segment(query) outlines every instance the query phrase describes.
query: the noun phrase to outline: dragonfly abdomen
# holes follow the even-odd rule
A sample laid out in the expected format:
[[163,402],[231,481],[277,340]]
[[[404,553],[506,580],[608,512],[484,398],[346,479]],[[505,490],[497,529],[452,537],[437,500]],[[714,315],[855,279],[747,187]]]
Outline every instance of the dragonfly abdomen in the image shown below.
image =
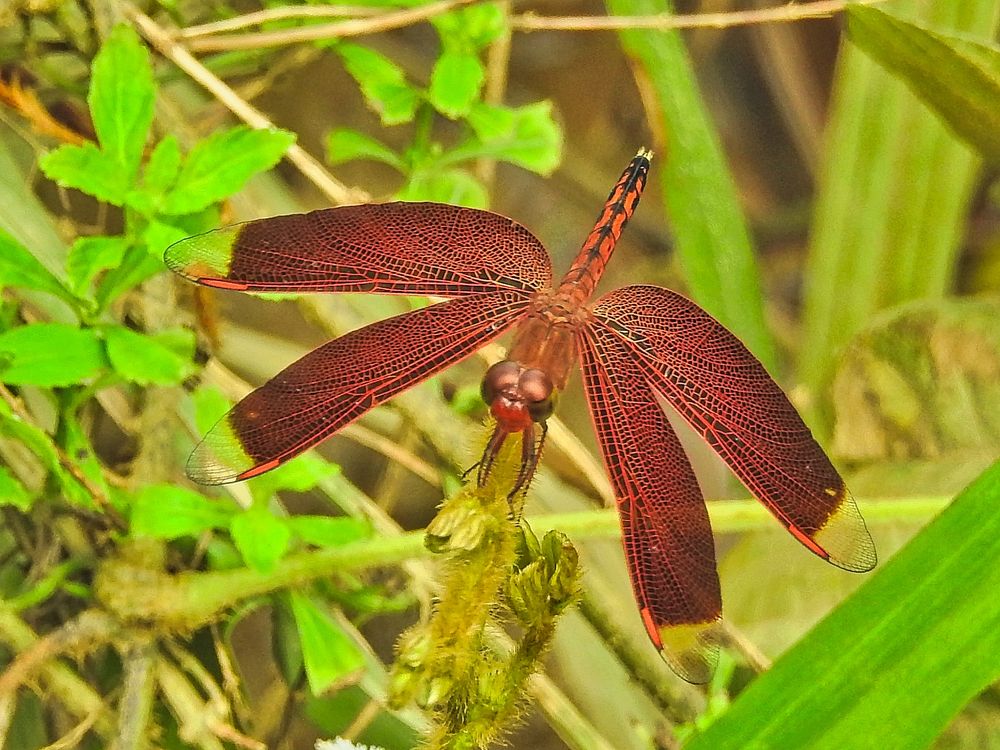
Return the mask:
[[637,206],[646,182],[652,154],[648,149],[641,149],[626,168],[610,193],[594,227],[559,286],[557,296],[562,297],[577,305],[583,304],[593,293],[613,253],[617,242],[626,224]]

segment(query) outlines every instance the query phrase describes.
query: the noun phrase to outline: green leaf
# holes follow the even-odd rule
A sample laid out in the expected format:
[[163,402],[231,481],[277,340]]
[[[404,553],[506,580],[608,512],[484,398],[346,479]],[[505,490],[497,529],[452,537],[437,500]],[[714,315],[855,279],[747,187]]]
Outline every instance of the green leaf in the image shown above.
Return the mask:
[[850,39],[889,71],[903,79],[915,94],[931,107],[950,125],[952,129],[994,163],[1000,163],[1000,47],[937,33],[921,25],[910,23],[877,8],[849,5],[847,9],[847,28]]
[[272,515],[263,504],[257,504],[244,512],[233,517],[230,526],[231,537],[249,567],[264,573],[272,571],[276,564],[287,551],[291,540],[291,532],[286,522]]
[[227,528],[234,515],[233,507],[210,499],[202,495],[184,488],[166,484],[147,486],[138,493],[132,505],[130,529],[132,535],[153,537],[170,540],[185,536],[196,536],[208,530]]
[[445,50],[462,50],[473,52],[481,50],[498,39],[505,31],[507,19],[497,3],[480,3],[433,17],[431,21],[441,37]]
[[[673,228],[679,262],[693,298],[741,339],[772,373],[776,360],[774,344],[764,319],[759,273],[747,223],[719,139],[702,98],[680,31],[629,30],[620,33],[626,52],[635,59],[647,75],[659,116],[667,126],[664,160],[653,167],[659,171],[667,211]],[[648,16],[673,11],[669,0],[608,0],[607,6],[615,15]]]
[[272,616],[273,620],[271,641],[273,654],[283,679],[289,685],[298,685],[304,669],[301,642],[291,605],[289,595],[274,597]]
[[307,515],[293,516],[288,519],[288,524],[294,534],[300,539],[308,544],[320,547],[333,547],[342,546],[351,542],[370,537],[372,532],[371,526],[368,522],[355,518]]
[[73,300],[72,296],[59,280],[39,261],[13,237],[0,229],[0,288],[13,287],[46,292],[67,300]]
[[276,492],[283,490],[306,492],[312,489],[320,482],[340,472],[340,467],[314,454],[305,453],[290,460],[273,470],[253,479],[250,486],[254,497],[262,500],[270,497]]
[[[995,627],[1000,618],[1000,544],[1000,515],[994,511],[1000,492],[1000,463],[996,463],[960,494],[944,512],[880,569],[858,592],[824,620],[737,699],[727,713],[685,747],[690,750],[760,747],[809,747],[817,750],[886,747],[902,750],[928,747],[967,702],[1000,678],[1000,628]],[[888,716],[907,716],[906,722],[885,721]]]
[[165,251],[169,246],[192,235],[189,231],[153,218],[149,223],[143,233],[143,240],[150,254],[156,258],[162,259]]
[[52,439],[45,431],[24,420],[14,416],[6,402],[0,401],[0,435],[20,442],[38,458],[49,472],[56,477],[67,500],[71,503],[85,507],[94,508],[93,498],[76,477],[63,465],[60,453]]
[[59,435],[59,443],[66,456],[72,461],[73,471],[79,476],[85,477],[89,482],[101,495],[108,497],[110,493],[104,474],[104,468],[96,454],[89,435],[78,414],[79,395],[71,391],[61,393],[62,412]]
[[408,182],[396,196],[399,200],[410,201],[431,201],[447,203],[475,208],[486,208],[488,204],[488,193],[485,187],[472,175],[460,169],[439,169],[435,170],[422,170],[413,174]]
[[[938,481],[949,476],[945,466],[965,464],[978,454],[991,463],[1000,442],[1000,340],[1000,298],[985,296],[918,301],[886,311],[850,341],[839,360],[832,385],[836,418],[831,451],[855,469],[866,464],[885,470],[895,461],[933,461],[939,464]],[[918,485],[923,493],[942,491],[923,480]]]
[[195,370],[192,360],[195,346],[194,333],[180,329],[173,333],[150,335],[139,333],[123,326],[108,326],[104,331],[108,357],[114,370],[126,380],[142,385],[177,385],[191,375]]
[[108,270],[99,284],[95,297],[101,310],[106,307],[121,295],[131,290],[147,279],[163,271],[162,258],[151,254],[144,247],[132,247],[126,253],[122,261],[119,265]]
[[428,95],[430,103],[440,112],[453,119],[466,115],[478,97],[485,78],[485,71],[477,55],[460,52],[445,52],[436,61],[432,72]]
[[293,133],[277,129],[254,129],[244,126],[238,126],[227,131],[215,133],[197,144],[186,158],[172,190],[166,195],[162,208],[163,213],[175,215],[197,212],[239,191],[252,176],[273,167],[296,139]]
[[55,323],[37,323],[22,326],[0,333],[0,363],[6,364],[0,371],[0,382],[16,385],[32,385],[44,387],[63,387],[81,383],[95,376],[108,366],[101,343],[93,329],[81,329],[67,324]]
[[[839,56],[829,123],[826,134],[804,281],[802,340],[809,343],[800,352],[798,379],[814,394],[824,393],[839,352],[855,333],[868,324],[878,310],[918,298],[944,296],[953,285],[957,255],[966,238],[968,212],[980,169],[980,159],[951,133],[945,124],[900,82],[854,45],[847,45]],[[972,36],[993,36],[997,23],[996,4],[979,0],[955,0],[907,5],[928,25]],[[828,427],[815,420],[816,428]]]
[[174,135],[169,134],[160,141],[153,150],[144,170],[143,177],[143,188],[155,194],[162,194],[174,185],[181,167],[182,157],[178,140]]
[[50,179],[62,186],[79,190],[104,202],[119,206],[124,205],[130,184],[130,178],[121,165],[103,153],[93,143],[86,143],[81,146],[64,145],[43,156],[40,161],[41,170]]
[[467,120],[476,133],[479,141],[463,145],[446,155],[449,160],[460,159],[492,158],[508,162],[544,175],[551,174],[560,163],[563,140],[562,130],[553,117],[551,102],[545,101],[514,108],[478,103],[471,108]]
[[0,466],[0,505],[12,506],[24,512],[29,511],[34,497],[10,471],[7,467]]
[[85,295],[91,283],[101,272],[120,264],[130,243],[122,236],[92,236],[78,238],[69,251],[66,267],[71,287],[77,295]]
[[195,411],[195,423],[199,434],[205,435],[228,411],[233,406],[220,389],[210,386],[203,386],[195,390],[192,395]]
[[418,92],[406,82],[403,70],[390,60],[374,50],[356,44],[343,43],[336,45],[335,50],[341,57],[349,74],[356,80],[369,106],[380,115],[383,124],[391,125],[409,122],[413,119],[419,100]]
[[352,640],[326,611],[305,595],[292,590],[289,594],[301,644],[303,659],[310,690],[314,696],[322,695],[328,688],[364,667],[364,656]]
[[113,28],[93,62],[88,101],[95,129],[103,152],[120,166],[127,185],[134,179],[142,156],[152,119],[156,91],[148,52],[133,29],[124,23]]
[[405,166],[401,158],[388,147],[380,142],[352,129],[335,129],[328,134],[326,143],[327,151],[327,159],[330,164],[336,165],[359,159],[366,159],[381,162],[389,165],[400,171],[405,171]]

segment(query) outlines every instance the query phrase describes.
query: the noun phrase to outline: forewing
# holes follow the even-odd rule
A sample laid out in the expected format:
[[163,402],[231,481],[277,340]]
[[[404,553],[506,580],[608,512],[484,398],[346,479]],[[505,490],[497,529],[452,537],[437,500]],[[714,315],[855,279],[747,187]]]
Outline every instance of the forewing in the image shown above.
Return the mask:
[[375,406],[463,358],[505,331],[524,314],[528,304],[519,293],[502,291],[444,302],[381,321],[339,337],[303,357],[239,402],[212,429],[194,451],[187,465],[188,476],[201,484],[218,484],[246,479],[269,470],[325,439]]
[[363,292],[461,297],[504,289],[533,291],[551,285],[550,261],[543,246],[526,228],[508,218],[490,212],[442,204],[401,202],[338,207],[247,222],[188,238],[169,247],[164,261],[173,271],[203,285],[247,291],[278,292]]
[[874,544],[855,503],[844,482],[778,385],[745,346],[717,321],[691,301],[670,290],[652,286],[632,286],[613,291],[598,300],[593,309],[598,326],[612,332],[629,348],[637,364],[652,384],[712,446],[756,497],[809,549],[838,567],[857,572],[869,571],[877,563]]
[[717,658],[721,610],[721,595],[715,561],[714,542],[705,503],[689,461],[629,348],[609,330],[599,325],[582,334],[580,344],[584,382],[592,416],[604,460],[615,491],[629,572],[646,631],[672,669],[688,681],[701,683],[709,681]]

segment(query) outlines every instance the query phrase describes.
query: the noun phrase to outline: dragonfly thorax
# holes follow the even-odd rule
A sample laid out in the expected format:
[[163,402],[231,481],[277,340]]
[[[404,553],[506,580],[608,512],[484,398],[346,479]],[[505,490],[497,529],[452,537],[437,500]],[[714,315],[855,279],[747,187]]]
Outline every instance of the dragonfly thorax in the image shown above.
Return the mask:
[[543,423],[553,412],[555,400],[555,389],[549,375],[538,369],[525,367],[513,360],[505,360],[491,366],[484,376],[481,388],[482,396],[499,424],[508,432],[524,430],[533,423]]

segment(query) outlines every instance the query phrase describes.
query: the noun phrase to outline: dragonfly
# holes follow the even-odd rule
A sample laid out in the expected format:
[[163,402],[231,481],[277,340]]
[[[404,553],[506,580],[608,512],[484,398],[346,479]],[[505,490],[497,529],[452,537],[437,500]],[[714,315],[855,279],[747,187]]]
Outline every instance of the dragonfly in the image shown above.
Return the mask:
[[628,571],[644,629],[669,666],[686,681],[703,684],[712,676],[722,638],[720,586],[708,513],[695,473],[659,401],[664,400],[715,450],[747,488],[807,550],[845,571],[866,572],[877,564],[874,544],[850,491],[780,387],[739,339],[699,306],[677,292],[651,285],[624,286],[589,302],[647,182],[652,152],[643,149],[628,163],[566,275],[554,286],[549,255],[540,240],[514,220],[488,211],[431,202],[399,202],[346,206],[250,221],[181,240],[166,250],[165,262],[174,272],[205,287],[250,292],[342,292],[439,296],[447,299],[349,332],[302,357],[235,405],[196,446],[185,469],[192,480],[209,485],[248,479],[272,469],[318,443],[388,399],[465,358],[508,331],[515,330],[508,357],[487,369],[480,389],[496,423],[479,465],[477,482],[485,483],[506,440],[521,438],[521,463],[513,491],[525,489],[538,465],[547,420],[578,361],[597,438],[615,496]]

